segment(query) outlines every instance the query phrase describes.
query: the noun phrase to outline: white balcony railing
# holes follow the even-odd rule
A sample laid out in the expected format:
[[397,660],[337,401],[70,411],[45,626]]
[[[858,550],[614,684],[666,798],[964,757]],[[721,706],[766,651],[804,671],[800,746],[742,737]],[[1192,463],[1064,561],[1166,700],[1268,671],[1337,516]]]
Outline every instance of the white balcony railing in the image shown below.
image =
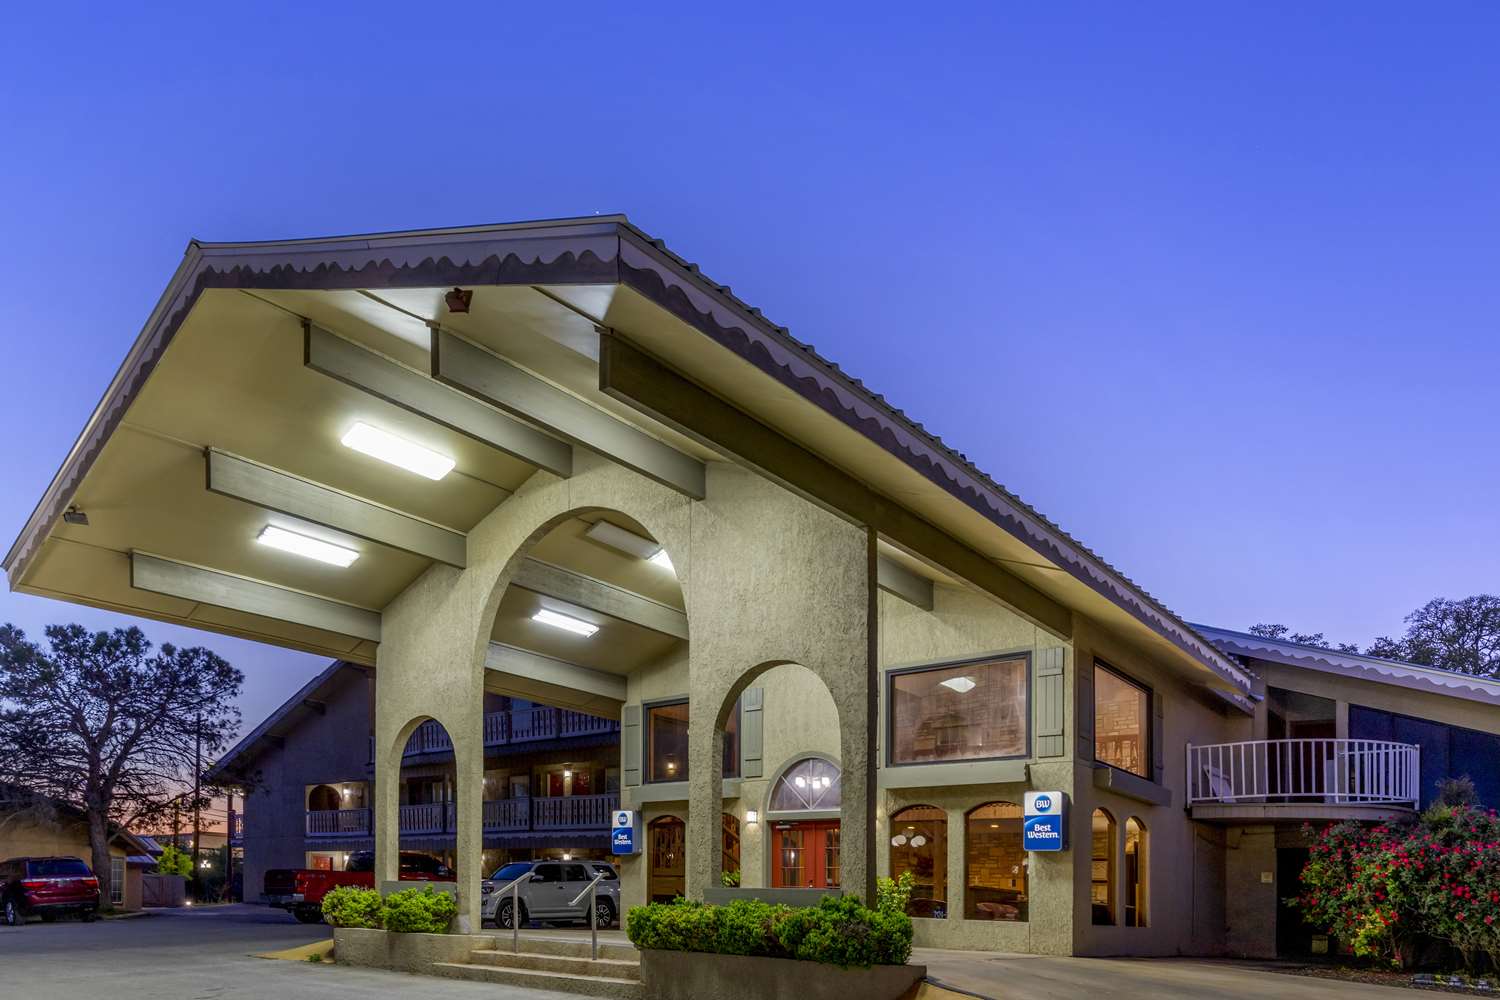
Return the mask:
[[[483,736],[486,747],[559,738],[571,738],[612,732],[618,729],[618,720],[546,706],[536,706],[486,714],[483,721]],[[448,751],[452,750],[451,738],[441,724],[429,719],[416,728],[403,751],[407,755]],[[373,741],[372,737],[370,755],[373,762]]]
[[[547,797],[520,797],[503,800],[485,800],[482,807],[483,828],[486,833],[498,832],[608,830],[613,811],[619,807],[618,792],[598,795]],[[371,809],[341,809],[337,810],[310,810],[306,812],[306,833],[309,838],[367,836],[372,832]],[[399,806],[399,827],[402,834],[418,835],[451,834],[457,830],[457,810],[455,801]]]
[[368,809],[358,808],[356,809],[310,810],[306,812],[306,833],[308,837],[368,835],[370,831],[370,813]]
[[1203,803],[1232,804],[1263,803],[1388,804],[1416,806],[1420,798],[1420,747],[1411,744],[1359,739],[1283,739],[1195,746],[1189,743],[1186,751],[1188,804]]

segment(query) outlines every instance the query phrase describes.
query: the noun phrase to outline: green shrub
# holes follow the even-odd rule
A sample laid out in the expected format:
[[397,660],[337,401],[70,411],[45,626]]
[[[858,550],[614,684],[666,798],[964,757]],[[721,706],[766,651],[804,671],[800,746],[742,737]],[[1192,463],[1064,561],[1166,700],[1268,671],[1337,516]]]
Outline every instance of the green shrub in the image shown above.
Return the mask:
[[446,933],[451,922],[457,913],[457,904],[453,896],[437,890],[430,885],[419,888],[410,888],[393,893],[385,898],[382,914],[383,923],[387,930],[400,933]]
[[877,900],[876,909],[882,912],[906,913],[909,901],[914,889],[915,882],[913,872],[909,870],[904,872],[896,879],[882,877],[877,880]]
[[382,900],[378,890],[353,886],[338,886],[326,893],[323,899],[322,908],[325,922],[335,927],[379,929],[382,925]]
[[848,967],[906,963],[911,952],[912,922],[902,911],[872,910],[853,897],[825,897],[818,906],[799,909],[752,900],[738,900],[721,907],[685,900],[634,908],[626,915],[627,936],[638,948],[799,959]]
[[163,848],[156,865],[157,873],[165,875],[175,875],[187,877],[193,875],[193,861],[190,853],[182,850],[171,844],[167,844]]

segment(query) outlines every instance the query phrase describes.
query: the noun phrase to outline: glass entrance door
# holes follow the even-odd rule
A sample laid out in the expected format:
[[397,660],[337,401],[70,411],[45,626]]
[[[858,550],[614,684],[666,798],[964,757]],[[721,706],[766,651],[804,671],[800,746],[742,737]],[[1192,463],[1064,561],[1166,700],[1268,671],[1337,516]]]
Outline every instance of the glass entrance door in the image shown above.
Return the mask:
[[806,822],[780,822],[773,824],[772,886],[782,888],[837,888],[840,883],[840,830],[838,821],[810,821]]

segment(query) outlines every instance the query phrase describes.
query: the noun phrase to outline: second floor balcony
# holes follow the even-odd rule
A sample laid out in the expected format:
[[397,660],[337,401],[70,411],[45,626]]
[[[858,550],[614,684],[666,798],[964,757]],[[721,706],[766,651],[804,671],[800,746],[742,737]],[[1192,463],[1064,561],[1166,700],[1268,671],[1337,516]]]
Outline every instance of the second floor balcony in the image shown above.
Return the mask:
[[[484,742],[486,747],[534,743],[548,740],[600,735],[618,732],[618,720],[547,706],[533,706],[486,714],[483,722]],[[448,733],[439,723],[430,720],[423,723],[413,732],[404,751],[406,755],[452,751],[452,743]]]
[[[483,804],[483,829],[486,834],[497,833],[593,831],[608,832],[612,812],[619,807],[619,793],[608,794],[547,797],[524,797],[501,800],[486,800]],[[345,838],[370,836],[373,830],[371,809],[314,810],[306,812],[306,834],[308,838]],[[399,806],[400,832],[405,835],[446,835],[457,831],[456,802],[438,802]]]
[[1336,820],[1355,818],[1384,819],[1412,811],[1420,803],[1420,747],[1412,744],[1373,740],[1320,738],[1248,741],[1187,747],[1187,802],[1194,819],[1236,821],[1265,819]]

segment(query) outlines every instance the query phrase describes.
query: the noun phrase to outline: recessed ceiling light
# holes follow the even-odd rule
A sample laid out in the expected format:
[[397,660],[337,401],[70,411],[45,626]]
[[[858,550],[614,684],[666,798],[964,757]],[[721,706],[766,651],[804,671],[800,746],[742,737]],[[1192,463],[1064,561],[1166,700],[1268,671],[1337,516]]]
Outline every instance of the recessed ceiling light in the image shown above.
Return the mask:
[[346,569],[359,557],[359,553],[351,549],[287,530],[274,525],[267,525],[256,538],[260,544]]
[[457,465],[454,459],[360,421],[355,423],[343,437],[341,443],[350,448],[435,481],[443,478]]
[[971,678],[966,676],[961,676],[948,679],[941,682],[941,685],[961,694],[966,693],[970,691],[977,686],[975,681]]
[[599,630],[597,625],[544,608],[538,611],[533,615],[531,620],[580,635],[586,637],[592,636]]
[[662,548],[654,555],[647,560],[649,562],[655,565],[666,569],[675,573],[675,568],[666,550]]

